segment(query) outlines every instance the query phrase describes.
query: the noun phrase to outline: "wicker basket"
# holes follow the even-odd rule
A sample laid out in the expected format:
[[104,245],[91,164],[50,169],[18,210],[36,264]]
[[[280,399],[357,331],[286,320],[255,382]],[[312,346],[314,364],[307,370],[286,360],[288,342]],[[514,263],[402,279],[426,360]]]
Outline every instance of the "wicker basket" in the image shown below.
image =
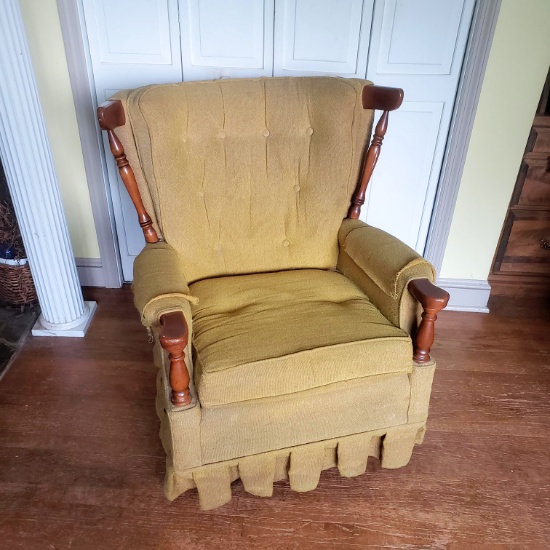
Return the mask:
[[[36,289],[32,277],[27,259],[6,260],[0,257],[0,302],[18,306],[23,306],[37,301]],[[9,245],[17,251],[16,259],[25,255],[24,246],[13,208],[6,200],[0,203],[0,243]]]
[[13,265],[0,262],[0,301],[13,305],[24,305],[35,302],[37,299],[36,289],[32,277],[28,262],[23,260]]

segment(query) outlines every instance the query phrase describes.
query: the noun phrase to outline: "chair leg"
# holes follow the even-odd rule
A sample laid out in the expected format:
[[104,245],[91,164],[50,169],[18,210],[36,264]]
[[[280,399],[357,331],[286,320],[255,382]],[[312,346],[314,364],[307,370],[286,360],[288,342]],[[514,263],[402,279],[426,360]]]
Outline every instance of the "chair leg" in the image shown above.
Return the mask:
[[188,327],[182,312],[171,312],[161,316],[160,321],[162,327],[159,338],[161,346],[169,353],[170,364],[169,379],[172,390],[171,395],[171,402],[176,406],[184,406],[191,403],[192,397],[189,388],[190,377],[189,372],[185,363],[185,355],[184,350],[188,342]]

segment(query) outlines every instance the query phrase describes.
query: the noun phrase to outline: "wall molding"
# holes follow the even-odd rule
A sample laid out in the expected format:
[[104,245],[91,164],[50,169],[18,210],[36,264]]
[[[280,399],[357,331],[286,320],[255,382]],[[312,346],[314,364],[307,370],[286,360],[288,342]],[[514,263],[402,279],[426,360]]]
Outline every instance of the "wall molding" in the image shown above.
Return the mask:
[[488,59],[502,0],[478,0],[475,7],[463,64],[463,68],[457,91],[457,95],[435,201],[424,255],[434,266],[437,272],[440,272],[449,235],[474,122]]
[[81,286],[102,287],[107,287],[108,285],[106,279],[106,270],[105,270],[101,259],[97,258],[80,258],[75,258],[79,280]]
[[[79,275],[82,279],[81,268],[94,269],[95,275],[91,278],[85,277],[86,281],[103,281],[102,284],[81,283],[87,286],[104,286],[116,289],[122,285],[120,262],[110,195],[106,185],[105,169],[102,160],[100,149],[99,133],[95,113],[96,107],[90,85],[94,76],[87,70],[89,66],[83,41],[82,20],[79,10],[79,2],[72,0],[57,0],[57,4],[77,120],[83,157],[101,259],[99,266],[85,265],[79,266]],[[103,272],[100,278],[99,271]]]
[[489,309],[487,306],[491,290],[489,283],[485,280],[461,279],[444,278],[438,280],[437,284],[450,294],[450,300],[446,310],[454,311],[488,313]]

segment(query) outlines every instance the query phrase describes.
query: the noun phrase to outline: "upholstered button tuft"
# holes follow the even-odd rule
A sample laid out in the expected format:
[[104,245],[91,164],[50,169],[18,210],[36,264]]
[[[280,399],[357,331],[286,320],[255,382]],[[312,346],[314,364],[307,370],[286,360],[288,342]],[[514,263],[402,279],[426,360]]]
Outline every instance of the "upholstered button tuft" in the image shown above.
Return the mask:
[[264,137],[268,137],[270,134],[269,130],[267,129],[265,129],[263,133]]
[[219,243],[214,246],[214,250],[219,251],[223,250],[222,249],[222,245]]
[[306,133],[306,134],[311,136],[313,134],[313,130],[311,127],[307,128]]
[[301,188],[299,185],[295,185],[297,186],[294,186],[294,190],[297,192],[299,192]]
[[226,137],[226,132],[223,130],[219,132],[219,136],[222,140],[223,139]]
[[284,240],[282,244],[283,244],[283,246],[287,247],[291,244],[290,243],[288,240]]
[[204,197],[205,195],[206,194],[202,191],[199,191],[198,194],[199,197]]

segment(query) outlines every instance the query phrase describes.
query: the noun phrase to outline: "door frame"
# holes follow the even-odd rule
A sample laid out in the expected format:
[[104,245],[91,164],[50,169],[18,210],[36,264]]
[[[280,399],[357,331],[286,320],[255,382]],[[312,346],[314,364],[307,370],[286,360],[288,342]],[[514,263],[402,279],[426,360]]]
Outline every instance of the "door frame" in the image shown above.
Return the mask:
[[[502,0],[477,0],[474,10],[452,118],[424,254],[439,272],[442,264],[460,184],[488,58]],[[122,272],[106,169],[102,155],[95,112],[96,107],[93,92],[93,76],[91,72],[81,0],[57,0],[60,22],[65,48],[89,189],[100,252],[105,286],[118,287],[122,282]]]
[[109,288],[120,288],[123,283],[123,277],[111,197],[96,112],[97,108],[87,42],[81,0],[57,0],[57,5],[73,97],[92,209],[101,260],[77,259],[77,267],[93,267],[93,276],[83,283],[92,286],[103,286]]
[[501,0],[477,0],[474,10],[459,82],[445,151],[425,247],[423,256],[434,265],[438,276],[442,265],[462,176],[488,59],[501,5]]

